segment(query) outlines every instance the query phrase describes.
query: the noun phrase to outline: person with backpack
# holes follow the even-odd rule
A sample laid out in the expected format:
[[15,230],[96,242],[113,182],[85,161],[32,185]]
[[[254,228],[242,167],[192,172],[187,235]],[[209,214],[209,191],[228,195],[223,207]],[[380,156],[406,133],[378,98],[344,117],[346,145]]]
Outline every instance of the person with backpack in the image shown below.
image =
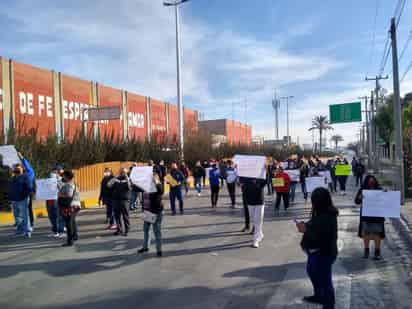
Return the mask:
[[202,179],[205,175],[205,171],[200,162],[201,161],[197,161],[195,166],[193,170],[194,185],[198,193],[198,197],[199,196],[201,195],[202,187]]
[[231,207],[233,210],[236,206],[236,185],[237,179],[238,177],[236,168],[235,168],[233,163],[230,159],[227,163],[228,166],[225,172],[226,178],[227,187],[231,202]]
[[59,191],[58,196],[58,204],[64,220],[66,229],[67,238],[67,242],[62,245],[63,247],[69,246],[73,246],[73,243],[78,240],[78,230],[76,221],[76,217],[79,212],[81,208],[80,195],[74,182],[74,174],[71,170],[66,170],[63,174],[62,181],[63,179],[63,184]]
[[216,164],[215,163],[211,165],[213,166],[209,172],[209,179],[211,194],[211,200],[212,208],[216,208],[218,200],[220,188],[220,183],[221,175],[219,169],[218,169]]
[[111,169],[112,168],[105,168],[104,172],[104,176],[101,181],[100,191],[99,198],[99,205],[105,205],[106,209],[106,218],[105,223],[108,224],[107,229],[117,229],[115,222],[113,206],[112,197],[112,188],[109,188],[108,184],[114,177],[113,173]]
[[143,228],[144,236],[144,240],[142,248],[138,250],[138,254],[145,253],[149,251],[150,241],[150,227],[152,226],[155,237],[157,254],[158,257],[162,257],[162,249],[161,226],[163,218],[163,207],[162,196],[164,192],[164,187],[161,182],[160,175],[154,171],[153,180],[156,188],[156,192],[149,193],[147,192],[143,193],[143,215],[144,223]]
[[115,177],[108,182],[108,187],[112,189],[112,199],[115,217],[116,225],[117,228],[114,234],[115,236],[120,235],[127,237],[130,225],[128,209],[130,201],[131,183],[127,174],[127,170],[125,168],[121,168],[117,177]]

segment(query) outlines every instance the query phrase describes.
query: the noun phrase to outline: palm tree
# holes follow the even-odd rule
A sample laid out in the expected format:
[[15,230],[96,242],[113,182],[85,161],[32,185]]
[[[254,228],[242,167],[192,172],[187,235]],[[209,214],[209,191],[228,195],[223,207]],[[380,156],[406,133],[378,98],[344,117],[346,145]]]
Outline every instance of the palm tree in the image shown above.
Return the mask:
[[312,127],[308,130],[310,131],[315,130],[319,130],[319,151],[321,154],[322,150],[322,136],[324,131],[329,130],[333,130],[333,127],[329,125],[329,121],[327,120],[327,116],[321,116],[323,115],[319,116],[316,116],[312,121]]
[[340,135],[334,135],[331,137],[331,141],[335,143],[335,149],[337,153],[338,147],[338,143],[343,141],[344,140],[342,136]]

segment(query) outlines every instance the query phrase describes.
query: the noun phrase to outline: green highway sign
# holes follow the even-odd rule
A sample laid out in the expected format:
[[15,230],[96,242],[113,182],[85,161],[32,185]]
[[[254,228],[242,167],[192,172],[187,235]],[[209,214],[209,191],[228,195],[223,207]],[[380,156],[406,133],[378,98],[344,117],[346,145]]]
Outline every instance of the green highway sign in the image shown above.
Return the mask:
[[361,102],[354,102],[352,103],[348,103],[331,105],[329,106],[330,116],[330,123],[332,124],[345,123],[354,122],[358,122],[362,121],[361,104]]

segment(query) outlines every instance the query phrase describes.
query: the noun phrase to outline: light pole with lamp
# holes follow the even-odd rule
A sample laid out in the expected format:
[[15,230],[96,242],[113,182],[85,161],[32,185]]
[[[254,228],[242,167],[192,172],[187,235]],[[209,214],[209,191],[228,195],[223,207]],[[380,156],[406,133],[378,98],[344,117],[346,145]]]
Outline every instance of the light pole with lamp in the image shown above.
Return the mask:
[[179,144],[180,158],[183,162],[184,158],[184,120],[182,98],[182,93],[181,70],[181,61],[180,38],[180,32],[179,9],[179,5],[185,2],[187,2],[190,0],[178,0],[180,1],[166,2],[163,3],[164,6],[174,6],[175,10],[176,34],[176,49],[177,71],[177,99],[178,115],[179,131],[178,129],[179,137]]

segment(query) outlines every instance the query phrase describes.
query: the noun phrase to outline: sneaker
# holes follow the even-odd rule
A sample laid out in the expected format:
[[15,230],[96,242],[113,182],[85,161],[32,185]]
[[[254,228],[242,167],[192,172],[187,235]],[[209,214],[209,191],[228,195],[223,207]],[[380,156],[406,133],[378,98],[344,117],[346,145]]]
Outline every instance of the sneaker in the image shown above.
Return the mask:
[[259,243],[257,242],[253,242],[252,247],[255,248],[259,248]]
[[48,238],[57,237],[55,235],[58,233],[50,233],[52,234],[48,234],[47,236]]
[[110,230],[116,230],[117,229],[117,225],[114,224],[110,226]]
[[201,194],[199,193],[196,195],[199,197],[201,197]]
[[241,232],[246,233],[250,233],[250,231],[251,231],[249,227],[246,227],[242,229]]
[[162,257],[162,252],[160,251],[157,252],[157,257]]
[[140,254],[148,252],[150,250],[147,248],[142,248],[138,250],[137,253]]
[[370,250],[369,248],[365,248],[364,250],[364,254],[363,258],[366,259],[368,259],[369,258]]
[[302,299],[304,302],[316,304],[322,304],[322,303],[319,297],[318,297],[314,295],[312,296],[306,296],[302,298],[304,299]]
[[24,238],[28,239],[31,238],[31,233],[29,232],[25,234],[24,237]]
[[60,236],[60,234],[58,233],[56,233],[52,236],[55,238],[59,238]]

